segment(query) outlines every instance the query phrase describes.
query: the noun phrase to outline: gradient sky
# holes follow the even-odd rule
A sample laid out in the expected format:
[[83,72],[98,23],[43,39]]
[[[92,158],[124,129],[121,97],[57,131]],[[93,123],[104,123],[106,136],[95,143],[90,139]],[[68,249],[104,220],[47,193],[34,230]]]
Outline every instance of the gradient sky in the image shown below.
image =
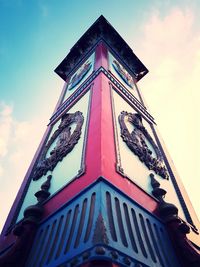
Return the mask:
[[200,112],[199,103],[200,95],[199,91],[200,79],[200,1],[168,0],[164,1],[148,0],[135,1],[131,0],[87,0],[47,0],[0,0],[0,215],[0,230],[3,224],[36,149],[39,144],[62,88],[63,82],[53,71],[66,55],[72,46],[102,13],[126,41],[150,72],[139,82],[139,86],[154,117],[167,147],[199,217],[200,214],[199,196],[200,186],[200,172],[198,166],[200,162],[199,150],[200,122],[198,116]]

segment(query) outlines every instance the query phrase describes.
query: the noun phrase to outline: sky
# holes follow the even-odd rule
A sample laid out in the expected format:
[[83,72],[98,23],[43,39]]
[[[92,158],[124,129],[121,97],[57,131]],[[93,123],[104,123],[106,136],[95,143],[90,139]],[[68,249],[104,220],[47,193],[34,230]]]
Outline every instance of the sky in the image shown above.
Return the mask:
[[158,125],[158,128],[197,213],[200,217],[199,193],[200,185],[200,158],[199,154],[200,146],[200,121],[198,116],[200,112],[199,102],[200,96],[199,90],[200,78],[200,1],[176,0],[171,1],[145,0],[136,1],[132,0],[81,0],[47,0],[0,0],[0,229],[1,229],[30,163],[42,137],[62,89],[63,83],[62,79],[54,73],[54,70],[67,54],[72,46],[102,13],[125,40],[148,69],[149,72],[138,84],[150,110]]

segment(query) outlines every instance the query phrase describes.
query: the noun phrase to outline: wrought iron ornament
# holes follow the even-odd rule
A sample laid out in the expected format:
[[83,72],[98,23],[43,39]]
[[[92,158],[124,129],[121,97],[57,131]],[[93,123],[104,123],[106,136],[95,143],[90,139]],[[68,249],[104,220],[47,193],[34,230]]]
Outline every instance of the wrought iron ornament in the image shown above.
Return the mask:
[[[81,131],[84,120],[84,118],[81,112],[77,111],[78,112],[64,114],[61,120],[61,122],[57,129],[52,136],[44,148],[42,154],[38,163],[33,171],[33,175],[32,176],[33,180],[37,180],[39,179],[49,171],[53,171],[59,161],[63,161],[62,160],[66,155],[72,151],[74,147],[78,142],[79,139],[81,135]],[[47,157],[47,153],[51,146],[55,141],[57,139],[56,145],[51,151],[49,157]],[[77,124],[75,129],[72,134],[70,125],[73,123]]]
[[104,221],[103,217],[101,213],[99,213],[96,223],[93,237],[93,244],[97,244],[100,243],[107,244],[108,246],[109,240],[107,236],[107,232]]
[[[144,162],[148,169],[155,171],[155,173],[159,175],[163,178],[168,179],[169,177],[168,173],[166,168],[160,151],[152,138],[142,123],[142,118],[140,114],[136,113],[135,114],[126,112],[127,111],[122,111],[118,118],[121,130],[121,136],[123,140],[134,154],[138,156],[141,162]],[[134,130],[130,133],[126,125],[125,119],[126,119],[134,126]],[[152,152],[148,146],[146,142],[146,140],[150,143],[154,151],[155,151],[156,157],[154,157]]]
[[91,68],[92,66],[92,64],[89,60],[83,64],[78,71],[74,74],[70,80],[68,87],[68,90],[72,90],[75,86],[79,84],[82,79],[84,78]]
[[113,60],[112,66],[113,66],[115,70],[122,79],[127,85],[133,89],[134,83],[132,76],[128,73],[125,69],[117,60]]

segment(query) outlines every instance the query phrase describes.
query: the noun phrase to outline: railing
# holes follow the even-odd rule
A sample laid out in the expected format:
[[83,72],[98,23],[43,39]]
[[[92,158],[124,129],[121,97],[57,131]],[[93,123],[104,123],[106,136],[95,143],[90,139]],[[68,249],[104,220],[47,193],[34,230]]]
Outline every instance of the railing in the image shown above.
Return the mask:
[[41,267],[46,266],[50,267],[61,266],[77,266],[87,261],[94,259],[103,259],[113,261],[123,266],[134,266],[134,263],[140,263],[140,266],[175,267],[179,266],[175,256],[169,239],[164,224],[151,214],[139,206],[111,185],[103,180],[100,180],[88,189],[84,191],[69,203],[40,225],[28,260],[26,266],[29,267]]

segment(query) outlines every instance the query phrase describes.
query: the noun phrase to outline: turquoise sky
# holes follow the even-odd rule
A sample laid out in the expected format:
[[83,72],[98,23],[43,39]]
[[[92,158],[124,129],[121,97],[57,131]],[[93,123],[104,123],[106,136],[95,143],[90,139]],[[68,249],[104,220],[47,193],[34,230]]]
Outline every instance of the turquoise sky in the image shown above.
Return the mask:
[[[3,151],[0,155],[0,182],[1,186],[0,193],[7,198],[8,206],[3,211],[4,217],[11,204],[40,139],[61,91],[63,84],[62,80],[53,71],[67,54],[72,46],[102,13],[128,43],[150,72],[141,83],[141,87],[154,116],[160,123],[162,132],[173,158],[177,164],[181,174],[186,177],[190,175],[195,176],[197,169],[196,159],[198,143],[192,141],[197,128],[194,116],[196,111],[194,102],[198,98],[196,90],[200,67],[199,63],[200,31],[199,19],[200,15],[200,1],[178,0],[171,1],[145,0],[136,1],[126,0],[79,0],[75,1],[63,0],[0,0],[0,129],[3,135],[0,145]],[[8,192],[10,184],[13,184],[12,197],[4,192]],[[183,156],[185,154],[193,154],[194,160]],[[195,206],[198,207],[197,198],[193,200]],[[174,118],[169,126],[169,117]],[[182,151],[183,141],[186,152]],[[185,160],[189,166],[186,171]],[[184,111],[184,120],[181,119]],[[190,129],[185,125],[190,124]],[[186,144],[189,138],[190,144]],[[174,149],[174,144],[178,145]],[[180,150],[180,154],[175,154]]]
[[[50,0],[46,1],[38,0],[0,0],[0,76],[0,96],[2,100],[15,106],[15,117],[21,119],[30,119],[34,114],[35,105],[41,106],[43,98],[49,91],[46,84],[50,77],[56,79],[53,70],[57,66],[67,53],[71,47],[90,25],[102,14],[111,22],[118,31],[127,41],[136,39],[141,33],[141,27],[149,18],[155,9],[159,10],[161,16],[167,14],[172,7],[179,6],[184,7],[189,3],[195,5],[194,1],[154,1],[142,0],[138,1],[124,0],[95,0],[91,1],[81,0],[72,1],[68,0]],[[55,88],[58,95],[60,88]],[[130,29],[129,25],[134,25]]]
[[[53,72],[54,68],[60,63],[71,47],[77,40],[102,13],[121,33],[125,38],[127,33],[126,29],[128,24],[134,22],[136,28],[138,28],[142,20],[145,20],[145,14],[150,7],[150,1],[140,1],[140,4],[134,4],[134,1],[83,1],[50,0],[50,1],[25,0],[0,1],[1,6],[0,10],[1,30],[0,57],[1,56],[0,66],[1,78],[1,98],[7,102],[16,105],[15,116],[20,119],[23,117],[29,119],[33,114],[35,105],[41,105],[43,100],[42,96],[49,94],[48,88],[41,90],[41,87],[44,88],[51,75],[54,80],[56,75]],[[60,88],[54,88],[59,92]],[[31,102],[27,100],[31,98]],[[26,114],[23,113],[26,109]]]

